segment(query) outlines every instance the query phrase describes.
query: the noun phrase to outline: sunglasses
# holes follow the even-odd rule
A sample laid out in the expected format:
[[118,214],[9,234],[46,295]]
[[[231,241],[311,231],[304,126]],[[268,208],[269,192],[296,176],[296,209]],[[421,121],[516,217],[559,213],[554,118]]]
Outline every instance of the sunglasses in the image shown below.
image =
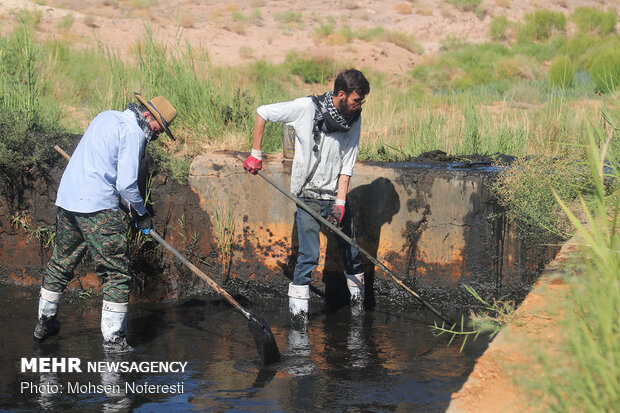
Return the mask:
[[366,103],[366,99],[365,97],[361,97],[357,99],[354,99],[353,101],[354,105],[361,107],[362,105]]

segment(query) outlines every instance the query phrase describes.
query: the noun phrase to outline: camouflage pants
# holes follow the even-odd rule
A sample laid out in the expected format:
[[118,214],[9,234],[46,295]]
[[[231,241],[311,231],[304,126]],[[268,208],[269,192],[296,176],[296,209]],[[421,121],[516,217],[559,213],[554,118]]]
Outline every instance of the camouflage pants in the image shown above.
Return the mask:
[[45,289],[55,292],[63,292],[67,285],[74,276],[74,270],[88,249],[95,264],[95,269],[99,278],[103,284],[104,300],[119,303],[128,302],[129,298],[131,277],[129,271],[129,258],[126,231],[126,226],[120,214],[113,210],[105,210],[92,213],[77,213],[68,211],[59,207],[57,212],[55,246],[52,257],[48,264],[42,285]]

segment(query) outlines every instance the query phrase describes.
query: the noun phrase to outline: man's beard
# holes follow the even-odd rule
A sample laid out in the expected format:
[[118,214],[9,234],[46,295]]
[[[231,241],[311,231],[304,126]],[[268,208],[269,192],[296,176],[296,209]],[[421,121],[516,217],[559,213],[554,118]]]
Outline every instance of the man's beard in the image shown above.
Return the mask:
[[341,115],[347,118],[350,118],[357,112],[354,110],[347,111],[347,107],[346,102],[347,98],[346,96],[337,100],[337,103],[336,108]]

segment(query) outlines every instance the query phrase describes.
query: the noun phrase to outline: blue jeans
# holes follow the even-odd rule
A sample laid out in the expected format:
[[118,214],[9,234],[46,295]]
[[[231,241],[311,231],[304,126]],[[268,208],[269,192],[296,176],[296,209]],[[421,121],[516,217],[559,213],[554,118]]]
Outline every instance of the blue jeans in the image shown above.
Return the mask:
[[[302,208],[298,207],[296,217],[296,222],[298,231],[299,249],[299,254],[295,268],[293,280],[293,285],[309,285],[311,280],[311,273],[318,266],[318,262],[320,245],[319,237],[320,229],[320,223]],[[357,274],[363,272],[360,252],[338,236],[334,235],[338,242],[341,254],[347,274]],[[301,200],[311,209],[321,216],[327,218],[332,209],[334,201],[328,200],[321,200],[305,198]],[[352,214],[348,208],[345,208],[345,215],[342,221],[342,232],[355,241],[355,236],[353,218]]]

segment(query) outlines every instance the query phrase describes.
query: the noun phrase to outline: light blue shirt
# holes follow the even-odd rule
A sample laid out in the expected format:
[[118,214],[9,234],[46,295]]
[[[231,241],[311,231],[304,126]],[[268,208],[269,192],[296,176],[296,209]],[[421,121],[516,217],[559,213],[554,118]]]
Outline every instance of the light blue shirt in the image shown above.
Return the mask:
[[145,148],[146,136],[138,124],[134,113],[130,110],[124,111],[105,111],[96,116],[87,129],[74,152],[63,175],[58,189],[56,205],[68,211],[83,213],[95,212],[107,209],[119,210],[119,196],[134,208],[139,215],[143,215],[147,212],[137,184],[139,165]]

